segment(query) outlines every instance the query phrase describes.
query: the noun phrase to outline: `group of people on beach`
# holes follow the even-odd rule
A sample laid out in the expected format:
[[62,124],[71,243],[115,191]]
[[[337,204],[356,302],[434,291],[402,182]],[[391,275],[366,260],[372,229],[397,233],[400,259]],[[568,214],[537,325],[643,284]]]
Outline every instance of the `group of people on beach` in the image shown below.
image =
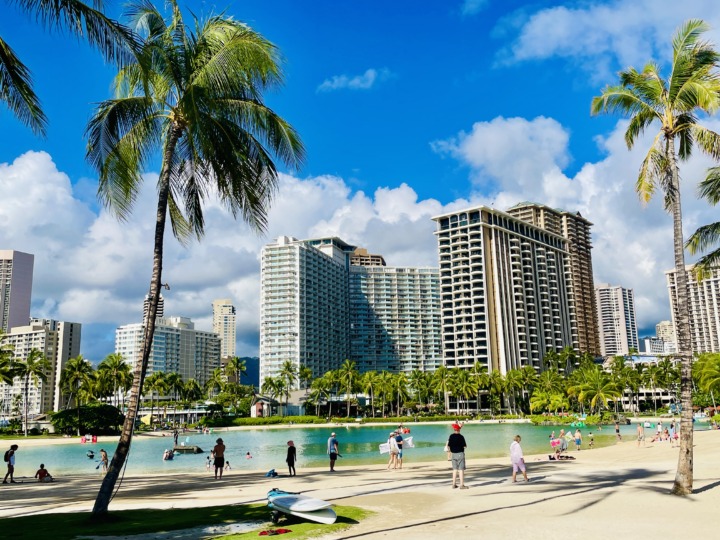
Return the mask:
[[[7,465],[7,471],[2,484],[15,483],[19,483],[14,479],[15,463],[15,454],[19,447],[17,444],[13,444],[4,454],[4,460]],[[45,467],[45,465],[41,463],[38,470],[36,472],[34,477],[39,481],[37,482],[45,483],[53,481],[53,477]]]

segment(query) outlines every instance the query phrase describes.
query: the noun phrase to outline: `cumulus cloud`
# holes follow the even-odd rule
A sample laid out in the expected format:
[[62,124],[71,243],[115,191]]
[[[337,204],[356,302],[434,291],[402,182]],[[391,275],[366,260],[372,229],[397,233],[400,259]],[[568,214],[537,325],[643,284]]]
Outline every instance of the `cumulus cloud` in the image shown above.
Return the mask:
[[345,74],[332,76],[321,83],[316,90],[319,92],[329,92],[343,89],[356,90],[369,90],[377,83],[387,80],[392,77],[392,73],[386,67],[378,70],[370,68],[361,75],[350,76]]
[[517,38],[499,54],[504,61],[513,62],[560,57],[570,61],[600,80],[607,79],[608,74],[631,65],[640,68],[649,58],[662,59],[669,58],[670,39],[679,25],[691,18],[702,18],[713,27],[706,37],[717,43],[720,39],[720,13],[714,0],[687,0],[681,3],[670,0],[617,0],[612,2],[591,2],[581,4],[577,7],[560,6],[543,9],[529,15],[507,17],[499,26],[510,25],[517,28]]
[[[633,190],[638,168],[651,138],[638,139],[635,149],[628,152],[623,139],[626,121],[618,122],[610,133],[596,141],[604,159],[582,165],[572,177],[564,172],[569,161],[569,130],[552,118],[539,117],[532,119],[498,117],[488,121],[469,124],[467,130],[432,144],[437,152],[466,166],[471,180],[468,197],[442,204],[435,199],[420,199],[411,185],[386,186],[369,193],[353,191],[343,178],[328,175],[304,178],[280,174],[280,188],[270,211],[267,231],[261,235],[231,217],[217,200],[210,198],[205,207],[206,237],[183,248],[167,232],[163,278],[172,288],[164,293],[167,314],[191,317],[199,329],[211,329],[211,304],[214,298],[232,298],[238,313],[238,355],[258,354],[260,270],[259,256],[262,246],[281,235],[309,238],[333,235],[384,256],[390,266],[438,266],[433,216],[479,204],[505,209],[526,199],[580,213],[593,223],[594,279],[634,289],[640,328],[648,328],[670,316],[664,272],[673,267],[672,223],[659,198],[643,208]],[[157,175],[147,174],[134,214],[124,223],[87,200],[88,185],[76,194],[66,174],[58,171],[50,155],[40,152],[28,152],[0,168],[0,247],[35,253],[33,315],[83,323],[83,353],[96,362],[111,350],[115,326],[139,321],[151,274]],[[716,221],[715,210],[695,197],[695,187],[710,161],[698,155],[682,164],[685,234],[693,232],[698,225]],[[720,130],[720,122],[708,121],[708,128]]]

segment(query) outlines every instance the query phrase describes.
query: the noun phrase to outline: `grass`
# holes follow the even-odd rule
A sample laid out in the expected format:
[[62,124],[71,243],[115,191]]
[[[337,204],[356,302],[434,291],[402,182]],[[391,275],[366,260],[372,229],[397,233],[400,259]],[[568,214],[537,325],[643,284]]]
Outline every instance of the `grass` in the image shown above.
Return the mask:
[[340,506],[333,507],[339,517],[334,525],[324,525],[291,519],[283,520],[276,526],[269,521],[270,512],[266,505],[255,504],[160,510],[129,510],[112,512],[100,519],[94,519],[87,513],[57,513],[0,519],[0,528],[12,532],[12,538],[53,538],[53,540],[73,540],[79,537],[98,536],[123,536],[158,533],[204,526],[230,524],[240,522],[264,522],[261,528],[247,533],[223,536],[217,538],[234,539],[257,538],[259,529],[289,528],[293,530],[282,538],[295,539],[313,538],[347,529],[371,513],[356,507]]

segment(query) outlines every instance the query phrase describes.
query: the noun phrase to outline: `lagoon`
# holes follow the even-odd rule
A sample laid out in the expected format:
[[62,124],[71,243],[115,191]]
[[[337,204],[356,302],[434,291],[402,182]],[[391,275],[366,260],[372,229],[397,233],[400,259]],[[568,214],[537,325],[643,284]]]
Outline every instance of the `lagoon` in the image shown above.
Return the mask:
[[[173,437],[147,436],[139,435],[134,438],[128,460],[126,474],[134,476],[163,473],[205,473],[207,457],[218,437],[222,437],[226,446],[226,459],[234,470],[265,472],[274,467],[281,474],[286,471],[285,459],[288,440],[293,440],[297,448],[297,468],[299,473],[305,467],[327,467],[326,444],[331,432],[336,432],[342,457],[338,461],[338,468],[387,463],[387,455],[380,455],[378,445],[385,442],[393,425],[364,425],[349,424],[334,426],[263,427],[239,430],[216,429],[211,435],[191,432],[180,435],[179,442],[200,447],[204,454],[177,454],[172,461],[162,461],[165,448],[172,448]],[[462,430],[468,444],[467,457],[471,459],[509,455],[509,447],[515,434],[521,435],[523,448],[526,455],[550,453],[548,438],[552,431],[559,433],[560,426],[538,426],[522,423],[466,423]],[[34,446],[23,447],[21,439],[17,459],[17,475],[32,476],[41,462],[55,476],[80,475],[99,475],[99,450],[104,447],[111,459],[115,449],[115,443],[81,444],[78,437],[78,444]],[[452,430],[449,423],[411,424],[405,425],[412,431],[404,437],[412,436],[415,447],[404,450],[404,463],[409,466],[414,462],[440,461],[445,459],[443,447]],[[616,443],[613,426],[605,426],[601,429],[589,428],[581,429],[584,438],[583,451],[588,450],[588,435],[592,430],[596,448]],[[635,425],[620,426],[624,439],[635,437]],[[95,451],[95,459],[90,459],[86,455],[89,450]],[[252,455],[252,459],[245,459],[247,451]]]

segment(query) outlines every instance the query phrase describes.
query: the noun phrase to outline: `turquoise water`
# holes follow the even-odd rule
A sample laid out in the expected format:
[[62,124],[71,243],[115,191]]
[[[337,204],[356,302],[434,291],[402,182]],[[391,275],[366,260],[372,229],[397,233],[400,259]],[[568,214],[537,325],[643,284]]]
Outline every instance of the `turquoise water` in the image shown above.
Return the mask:
[[[338,467],[385,463],[388,455],[380,455],[378,445],[387,441],[391,426],[367,426],[352,425],[328,427],[266,428],[238,431],[217,430],[212,434],[205,435],[193,433],[181,435],[179,441],[198,446],[204,450],[204,454],[179,454],[171,461],[162,461],[163,450],[172,447],[172,437],[158,437],[140,436],[134,438],[128,461],[127,474],[205,472],[208,455],[218,437],[222,437],[226,446],[226,458],[234,470],[265,471],[275,467],[280,474],[286,471],[285,459],[288,440],[293,440],[297,448],[298,471],[305,467],[325,467],[328,463],[326,452],[327,439],[332,431],[336,432],[342,457],[338,461]],[[116,445],[105,442],[96,444],[80,444],[79,439],[77,444],[52,445],[23,448],[21,440],[17,455],[16,476],[33,476],[41,462],[55,476],[89,474],[101,474],[97,469],[100,448],[105,448],[111,459]],[[534,426],[530,424],[480,424],[465,424],[462,431],[468,446],[466,453],[469,458],[508,456],[510,443],[516,434],[521,435],[524,452],[529,455],[550,452],[548,437],[553,430],[559,434],[559,427]],[[449,424],[408,425],[415,447],[404,450],[404,463],[445,460],[443,446],[452,431]],[[587,449],[589,431],[594,432],[595,447],[607,446],[615,442],[614,428],[606,425],[602,430],[583,428],[583,448]],[[636,426],[621,426],[621,434],[634,439]],[[91,460],[86,456],[87,450],[94,450],[96,458]],[[253,459],[246,459],[246,452],[251,452]]]

